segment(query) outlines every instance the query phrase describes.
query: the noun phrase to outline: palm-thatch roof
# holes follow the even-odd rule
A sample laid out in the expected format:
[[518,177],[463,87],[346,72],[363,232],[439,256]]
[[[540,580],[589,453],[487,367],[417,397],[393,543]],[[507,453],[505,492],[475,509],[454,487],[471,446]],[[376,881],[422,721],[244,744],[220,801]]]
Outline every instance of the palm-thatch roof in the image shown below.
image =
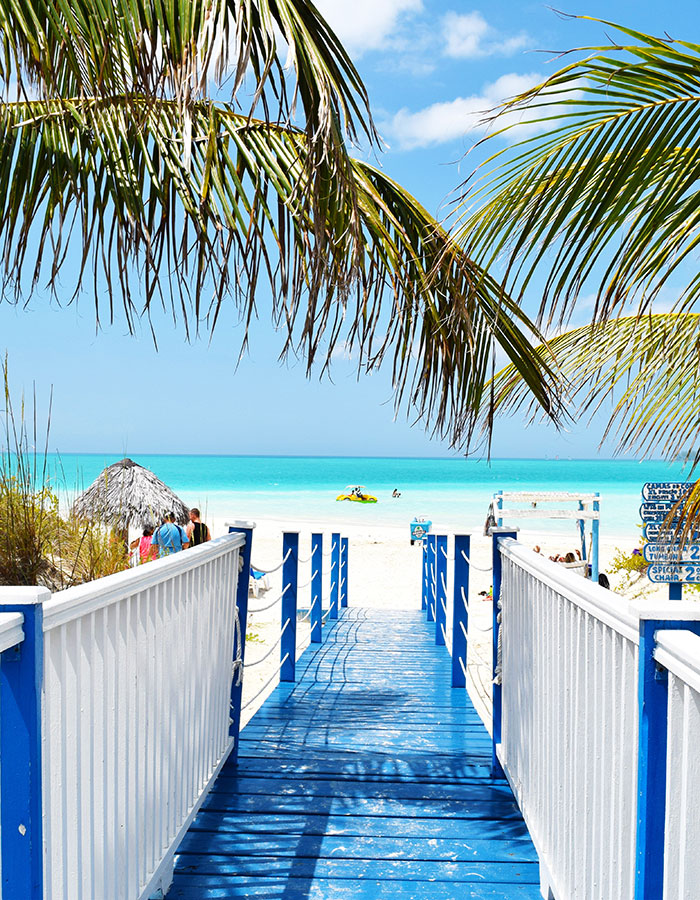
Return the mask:
[[174,512],[178,524],[185,524],[188,520],[189,509],[177,495],[151,471],[139,465],[129,458],[125,458],[104,469],[94,482],[77,498],[73,506],[73,513],[79,517],[99,520],[119,530],[125,530],[131,525],[142,527],[148,525],[155,527],[161,523],[166,512]]

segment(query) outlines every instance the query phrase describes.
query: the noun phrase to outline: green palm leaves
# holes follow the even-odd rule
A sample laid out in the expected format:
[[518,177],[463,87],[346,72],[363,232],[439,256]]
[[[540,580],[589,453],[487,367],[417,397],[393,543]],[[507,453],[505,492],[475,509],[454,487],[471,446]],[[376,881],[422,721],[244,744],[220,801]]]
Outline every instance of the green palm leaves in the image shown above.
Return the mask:
[[589,48],[590,56],[561,70],[537,88],[507,104],[506,111],[521,110],[526,121],[546,127],[545,133],[495,154],[487,165],[491,170],[464,202],[481,204],[477,212],[467,218],[461,233],[462,242],[482,263],[506,253],[508,284],[523,292],[540,270],[544,281],[540,314],[565,317],[582,289],[594,290],[598,300],[596,315],[604,317],[633,299],[647,305],[672,276],[682,280],[681,299],[689,304],[699,295],[700,275],[681,266],[697,248],[700,219],[700,45],[659,39],[613,25],[629,45]]
[[[567,404],[571,418],[589,415],[612,406],[606,435],[617,439],[619,450],[644,455],[659,453],[671,458],[682,457],[689,447],[698,446],[700,419],[700,374],[697,361],[700,355],[700,315],[670,313],[623,317],[571,330],[552,339],[539,347],[539,354],[556,370],[567,393]],[[526,385],[515,368],[509,365],[498,373],[493,383],[496,410],[500,415],[527,411],[534,419],[538,410]],[[693,464],[700,462],[700,451],[696,450]]]
[[[308,0],[153,0],[135,5],[125,0],[0,0],[0,71],[7,101],[0,106],[0,251],[7,289],[23,295],[29,287],[47,283],[61,301],[86,291],[93,295],[97,320],[113,318],[115,303],[122,303],[130,327],[158,303],[191,329],[215,327],[223,302],[231,297],[246,325],[256,314],[262,287],[272,295],[272,322],[282,333],[283,351],[301,352],[309,363],[327,364],[342,343],[366,369],[391,359],[397,394],[439,433],[460,442],[472,433],[483,403],[495,343],[518,369],[543,408],[556,417],[555,378],[529,343],[537,328],[410,195],[375,168],[348,156],[346,139],[362,139],[371,146],[376,139],[363,83],[337,39]],[[78,265],[68,247],[80,247]]]
[[[566,324],[581,294],[594,296],[593,325],[567,332],[539,347],[540,358],[558,371],[573,416],[613,406],[605,437],[616,437],[619,450],[676,457],[689,453],[700,462],[700,385],[698,316],[691,311],[700,294],[700,276],[694,263],[700,239],[700,45],[657,38],[613,25],[626,45],[586,48],[586,57],[565,67],[539,86],[506,104],[500,112],[517,115],[543,132],[495,153],[482,167],[463,199],[465,211],[457,239],[479,264],[505,272],[505,286],[516,296],[538,297],[540,322]],[[512,367],[506,367],[492,383],[496,411],[509,412],[530,404],[526,385]],[[672,314],[653,314],[653,302],[663,288],[673,293]],[[484,410],[483,423],[489,428],[493,407]]]

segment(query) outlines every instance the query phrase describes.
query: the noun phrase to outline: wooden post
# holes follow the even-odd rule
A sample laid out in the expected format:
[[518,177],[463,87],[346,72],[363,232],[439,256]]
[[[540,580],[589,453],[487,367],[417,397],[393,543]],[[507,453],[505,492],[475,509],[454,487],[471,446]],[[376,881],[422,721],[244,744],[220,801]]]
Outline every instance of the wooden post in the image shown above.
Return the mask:
[[[248,602],[252,541],[254,523],[236,522],[229,526],[229,533],[235,532],[244,534],[245,542],[240,550],[242,565],[239,569],[236,585],[236,602],[239,626],[239,630],[234,639],[234,662],[240,657],[240,667],[244,666]],[[229,729],[229,735],[234,737],[234,746],[230,758],[236,763],[240,737],[240,725],[242,698],[242,671],[235,673],[231,689],[231,713]]]
[[323,535],[319,533],[312,533],[311,566],[312,575],[311,580],[311,601],[310,616],[311,634],[310,639],[311,643],[322,643],[322,578],[323,556]]
[[656,665],[653,655],[656,643],[656,632],[662,630],[687,630],[700,635],[700,621],[670,620],[640,617],[638,696],[638,766],[636,863],[634,900],[658,900],[663,896],[664,848],[666,813],[666,783],[668,704],[668,673]]
[[35,587],[3,588],[0,612],[21,612],[24,616],[24,639],[18,647],[3,653],[0,668],[0,780],[0,831],[3,900],[43,900],[42,763],[41,713],[44,651],[43,626],[43,602],[52,596],[47,589]]
[[454,542],[454,576],[453,599],[452,654],[452,687],[465,688],[466,684],[465,672],[467,667],[468,653],[468,613],[469,579],[470,535],[455,535]]
[[507,538],[517,539],[517,531],[509,527],[491,528],[492,540],[492,573],[493,579],[492,592],[493,596],[492,623],[492,669],[493,673],[492,690],[492,750],[491,773],[493,777],[504,777],[504,773],[497,755],[497,748],[501,741],[502,727],[502,698],[501,673],[497,672],[499,635],[501,626],[499,605],[501,592],[502,566],[502,560],[499,548],[500,541]]
[[428,582],[427,599],[426,610],[428,622],[435,622],[436,584],[436,534],[429,534],[427,538],[428,545],[427,550]]
[[348,604],[348,538],[342,536],[341,540],[340,571],[340,604],[341,608],[347,608]]
[[447,592],[446,588],[447,568],[447,535],[437,535],[436,540],[436,589],[435,612],[435,644],[439,646],[445,646],[445,636],[447,624],[446,615]]
[[333,533],[332,536],[330,580],[331,581],[330,594],[330,610],[329,619],[338,619],[339,595],[340,548],[340,533]]
[[[591,577],[594,582],[598,583],[599,571],[599,531],[600,523],[599,518],[592,519],[591,564]],[[600,508],[599,499],[594,499],[592,506],[594,512],[599,512]],[[594,497],[599,498],[599,493],[595,492]]]
[[298,571],[299,532],[284,532],[283,537],[283,549],[282,587],[283,593],[281,607],[281,628],[289,618],[290,623],[283,635],[280,646],[280,660],[282,665],[280,675],[280,682],[295,682],[296,643],[297,638]]
[[[581,543],[581,556],[583,561],[587,561],[586,541],[585,534],[585,519],[578,519],[577,521]],[[578,502],[578,507],[579,511],[584,511],[584,503],[580,499]],[[585,577],[588,577],[588,570],[586,567],[585,573]]]
[[427,536],[425,536],[421,539],[422,553],[422,574],[421,597],[421,610],[427,610],[428,585],[428,552],[427,554],[428,545]]

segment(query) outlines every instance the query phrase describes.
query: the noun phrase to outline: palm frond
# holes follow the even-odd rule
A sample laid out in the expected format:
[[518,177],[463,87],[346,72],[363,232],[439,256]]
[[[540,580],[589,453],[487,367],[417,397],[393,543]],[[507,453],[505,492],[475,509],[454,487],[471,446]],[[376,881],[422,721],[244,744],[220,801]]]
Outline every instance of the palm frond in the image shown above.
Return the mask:
[[122,104],[112,100],[39,101],[5,105],[0,116],[0,259],[8,281],[21,296],[23,272],[32,271],[35,284],[46,277],[60,299],[67,285],[66,248],[73,231],[83,250],[80,266],[71,270],[73,296],[92,281],[97,320],[114,316],[113,298],[121,294],[130,322],[157,302],[174,302],[173,311],[189,329],[215,328],[224,300],[231,295],[246,325],[256,314],[256,297],[263,282],[271,288],[273,321],[285,337],[284,351],[302,352],[310,368],[321,357],[326,365],[340,340],[357,350],[359,364],[372,368],[382,363],[391,347],[398,402],[404,400],[441,434],[460,446],[471,438],[497,344],[519,368],[540,406],[556,420],[559,414],[554,376],[533,350],[530,336],[541,337],[523,312],[461,249],[412,196],[372,165],[350,159],[347,176],[326,171],[322,208],[308,206],[308,139],[302,131],[243,116],[226,106],[203,102],[192,109],[192,156],[184,169],[176,102],[147,100],[135,111],[134,99]]
[[[575,329],[553,338],[537,349],[540,354],[566,384],[573,418],[589,416],[612,407],[603,440],[615,439],[617,452],[632,452],[644,456],[660,453],[669,458],[689,459],[694,467],[700,460],[700,315],[691,313],[670,313],[623,317]],[[529,389],[512,365],[499,372],[493,381],[496,415],[528,414],[531,419],[538,416]],[[483,419],[491,415],[491,410],[484,410]]]
[[519,110],[527,121],[546,128],[544,133],[494,153],[481,167],[461,199],[464,218],[458,236],[466,251],[488,268],[504,256],[509,290],[520,297],[540,271],[546,278],[540,310],[541,318],[565,320],[581,291],[594,289],[598,300],[595,317],[604,318],[634,299],[645,310],[671,276],[683,279],[679,310],[699,297],[700,275],[682,268],[700,241],[700,45],[654,37],[605,22],[622,36],[623,45],[578,49],[589,55],[563,68],[539,86],[503,105],[504,114]]

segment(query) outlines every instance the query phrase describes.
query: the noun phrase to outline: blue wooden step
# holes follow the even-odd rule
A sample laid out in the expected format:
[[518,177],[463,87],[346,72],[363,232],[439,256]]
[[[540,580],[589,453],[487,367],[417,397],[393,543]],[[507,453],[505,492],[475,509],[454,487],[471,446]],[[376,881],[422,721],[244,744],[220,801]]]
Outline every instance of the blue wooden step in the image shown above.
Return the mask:
[[238,762],[227,763],[180,846],[169,900],[261,898],[272,900],[533,900],[540,897],[538,859],[508,784],[490,775],[491,742],[465,691],[450,689],[451,662],[445,648],[434,645],[434,630],[418,611],[348,609],[324,634],[324,644],[310,646],[297,665],[298,683],[279,685],[241,734]]

